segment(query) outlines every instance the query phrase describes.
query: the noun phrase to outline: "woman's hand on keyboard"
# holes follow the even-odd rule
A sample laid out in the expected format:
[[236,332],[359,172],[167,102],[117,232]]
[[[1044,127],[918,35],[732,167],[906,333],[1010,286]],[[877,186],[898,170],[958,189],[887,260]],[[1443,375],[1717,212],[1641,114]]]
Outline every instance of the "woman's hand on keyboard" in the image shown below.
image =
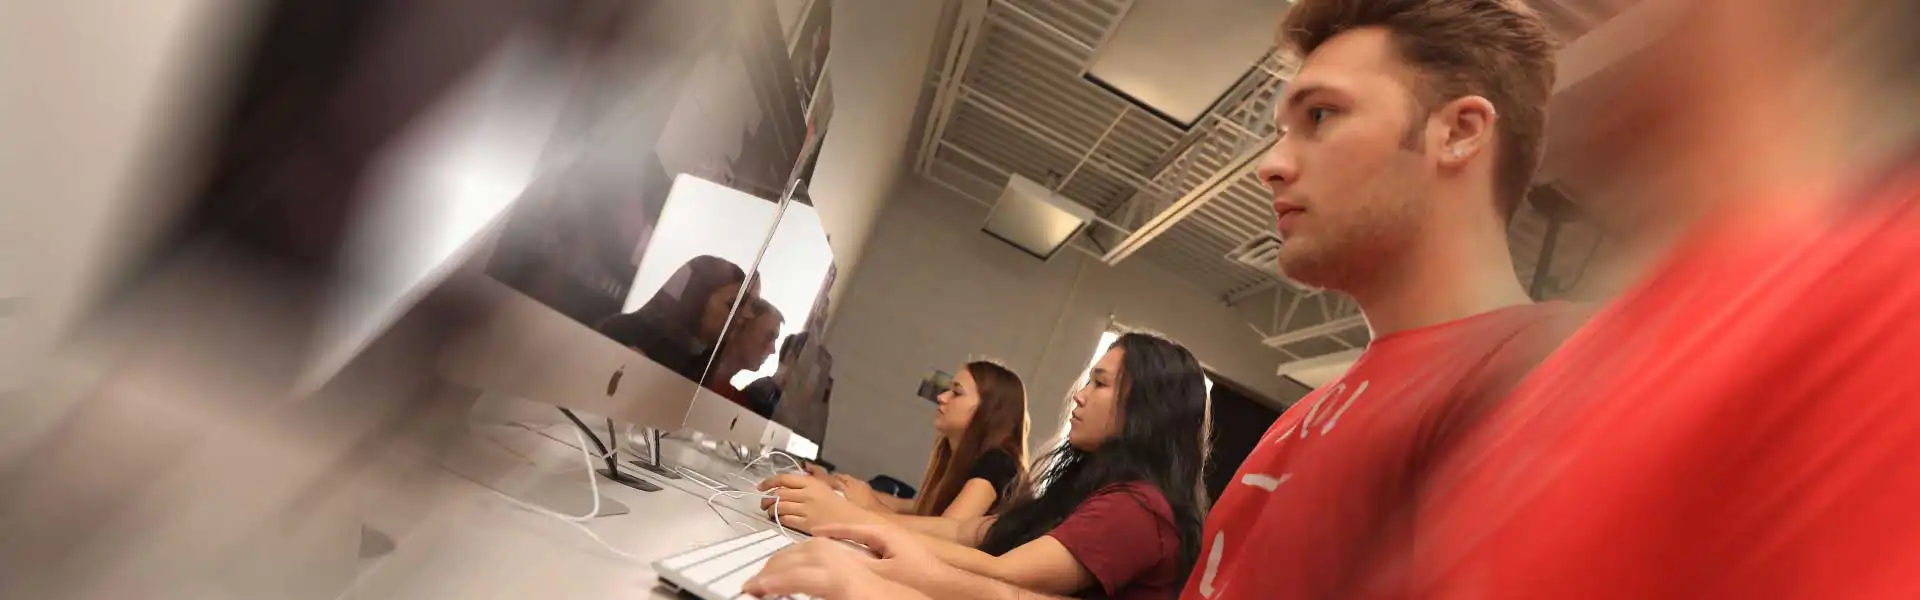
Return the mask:
[[787,474],[771,478],[761,483],[759,489],[777,496],[761,500],[761,507],[787,527],[808,532],[821,525],[871,523],[884,522],[883,517],[857,506],[845,498],[826,482],[810,476]]
[[816,538],[776,553],[756,576],[746,582],[743,591],[761,598],[775,598],[793,595],[803,595],[826,600],[924,600],[924,596],[911,588],[883,578],[873,568],[884,561],[855,546],[825,538]]
[[952,572],[952,568],[935,556],[918,535],[900,526],[890,523],[850,525],[822,525],[816,529],[816,538],[830,538],[852,547],[856,544],[877,559],[868,566],[871,570],[888,580],[924,590],[939,587],[935,585],[943,576]]
[[882,504],[877,495],[867,482],[845,475],[835,475],[832,481],[836,489],[840,490],[845,498],[857,506],[872,511],[886,513],[893,512]]

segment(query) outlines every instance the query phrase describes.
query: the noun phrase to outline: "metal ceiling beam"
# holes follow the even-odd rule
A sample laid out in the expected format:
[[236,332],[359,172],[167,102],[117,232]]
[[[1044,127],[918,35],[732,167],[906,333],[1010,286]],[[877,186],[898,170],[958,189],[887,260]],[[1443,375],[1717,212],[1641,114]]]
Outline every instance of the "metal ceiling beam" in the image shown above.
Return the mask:
[[[1069,139],[1041,123],[1020,113],[1006,104],[972,87],[963,85],[961,100],[977,107],[988,113],[1031,130],[1043,142],[1068,155],[1076,155],[1081,152],[1071,147],[1065,140]],[[1165,191],[1145,176],[1107,163],[1098,157],[1092,157],[1088,164],[1105,173],[1115,176],[1142,187]]]
[[1241,177],[1249,173],[1276,140],[1270,135],[1260,143],[1234,157],[1223,170],[1217,172],[1164,210],[1106,254],[1103,260],[1110,265],[1116,265],[1233,185]]
[[1130,107],[1123,107],[1119,113],[1102,133],[1081,157],[1075,165],[1053,189],[1057,193],[1067,185],[1080,171],[1099,148],[1102,143],[1106,141],[1125,118],[1130,110]]
[[1268,346],[1278,347],[1316,337],[1330,336],[1357,326],[1362,326],[1366,324],[1364,317],[1359,315],[1354,315],[1315,325],[1285,332],[1266,338],[1262,343]]
[[[950,142],[940,141],[939,146],[963,156],[983,166],[1010,177],[1015,172]],[[1099,216],[1095,215],[1092,220],[1097,223],[1120,231],[1124,233],[1131,233],[1128,229]],[[1054,191],[1057,195],[1065,185],[1055,189]]]
[[1094,50],[1092,46],[1040,17],[1033,14],[1022,8],[1013,2],[1000,2],[1000,6],[1007,11],[1017,15],[1051,33],[1061,41],[1071,44],[1075,48],[1090,53]]
[[960,6],[953,35],[948,48],[947,63],[940,80],[934,99],[935,118],[929,119],[924,130],[919,154],[916,158],[917,170],[927,174],[932,165],[935,142],[943,137],[959,95],[959,89],[974,51],[984,33],[984,21],[989,5],[988,0],[964,0]]
[[1357,360],[1364,349],[1350,349],[1343,351],[1321,355],[1301,360],[1293,361],[1281,364],[1276,371],[1278,375],[1287,376],[1304,371],[1347,364]]
[[1233,306],[1247,299],[1274,288],[1278,285],[1278,281],[1270,279],[1230,293],[1223,298],[1224,303],[1229,306]]

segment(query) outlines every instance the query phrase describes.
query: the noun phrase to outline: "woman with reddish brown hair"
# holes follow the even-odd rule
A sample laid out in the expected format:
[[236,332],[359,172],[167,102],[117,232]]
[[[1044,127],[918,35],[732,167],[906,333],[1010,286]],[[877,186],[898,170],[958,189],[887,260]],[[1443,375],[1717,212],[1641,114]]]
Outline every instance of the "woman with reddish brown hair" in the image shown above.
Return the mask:
[[959,370],[948,388],[937,397],[938,408],[933,424],[938,435],[916,500],[905,500],[875,493],[864,481],[844,475],[835,475],[833,484],[856,506],[891,517],[934,517],[965,520],[993,513],[1024,479],[1027,469],[1027,400],[1023,382],[1016,373],[992,361],[972,361]]

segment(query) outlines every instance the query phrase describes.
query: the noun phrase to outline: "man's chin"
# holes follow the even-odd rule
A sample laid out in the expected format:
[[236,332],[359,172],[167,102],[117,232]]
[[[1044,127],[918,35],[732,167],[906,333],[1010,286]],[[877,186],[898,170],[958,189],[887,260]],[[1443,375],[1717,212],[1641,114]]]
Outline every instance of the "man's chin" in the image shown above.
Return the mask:
[[1276,260],[1280,274],[1296,282],[1317,288],[1327,288],[1338,279],[1337,268],[1322,256],[1308,255],[1299,255],[1289,256],[1283,252]]

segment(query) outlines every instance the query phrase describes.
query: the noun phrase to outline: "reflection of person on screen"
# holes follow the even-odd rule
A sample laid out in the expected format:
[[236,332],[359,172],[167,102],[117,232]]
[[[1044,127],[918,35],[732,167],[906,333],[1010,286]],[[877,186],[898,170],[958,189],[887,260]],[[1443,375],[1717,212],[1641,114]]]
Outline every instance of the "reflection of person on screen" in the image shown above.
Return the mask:
[[800,354],[806,347],[809,336],[807,332],[801,332],[788,336],[780,342],[779,356],[775,374],[761,378],[749,384],[743,391],[751,401],[753,410],[762,416],[770,418],[779,401],[781,390],[791,378]]
[[[717,346],[733,302],[747,278],[740,266],[715,256],[699,256],[690,260],[672,275],[638,311],[609,317],[597,329],[622,344],[634,348],[650,358],[689,379],[698,381],[713,348]],[[750,287],[749,299],[756,294]]]
[[732,327],[727,328],[725,341],[720,345],[705,383],[706,387],[749,409],[755,408],[746,394],[732,386],[731,379],[740,372],[757,369],[772,356],[784,317],[771,303],[759,298],[752,298],[743,303]]

